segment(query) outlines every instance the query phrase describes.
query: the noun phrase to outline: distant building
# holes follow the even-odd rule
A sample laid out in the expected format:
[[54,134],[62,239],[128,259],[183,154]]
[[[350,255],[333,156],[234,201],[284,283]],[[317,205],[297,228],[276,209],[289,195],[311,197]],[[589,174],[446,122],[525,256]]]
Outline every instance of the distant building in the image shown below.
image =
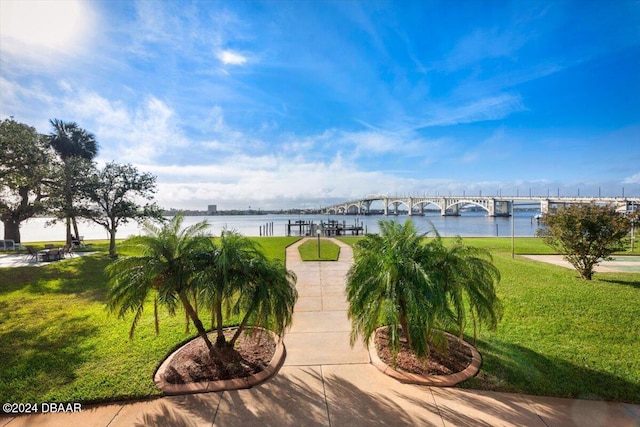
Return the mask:
[[208,205],[207,211],[207,215],[216,215],[217,213],[217,205]]

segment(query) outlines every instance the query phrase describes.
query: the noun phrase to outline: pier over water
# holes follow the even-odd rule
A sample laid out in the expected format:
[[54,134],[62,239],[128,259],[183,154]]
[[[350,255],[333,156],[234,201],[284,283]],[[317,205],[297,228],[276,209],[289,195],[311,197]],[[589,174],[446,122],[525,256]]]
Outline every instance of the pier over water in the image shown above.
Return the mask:
[[380,202],[382,206],[382,213],[386,215],[393,214],[397,215],[400,211],[400,206],[404,206],[408,215],[423,215],[425,210],[431,205],[439,210],[442,216],[458,216],[462,207],[471,205],[485,210],[490,217],[503,217],[510,216],[512,211],[512,204],[520,203],[529,205],[540,204],[540,210],[543,214],[548,212],[550,208],[570,204],[586,204],[593,203],[612,206],[619,212],[629,212],[636,211],[640,205],[640,198],[575,197],[493,197],[451,196],[447,197],[370,195],[363,198],[349,201],[326,207],[322,210],[328,214],[353,214],[368,215],[374,213],[371,208],[374,202]]

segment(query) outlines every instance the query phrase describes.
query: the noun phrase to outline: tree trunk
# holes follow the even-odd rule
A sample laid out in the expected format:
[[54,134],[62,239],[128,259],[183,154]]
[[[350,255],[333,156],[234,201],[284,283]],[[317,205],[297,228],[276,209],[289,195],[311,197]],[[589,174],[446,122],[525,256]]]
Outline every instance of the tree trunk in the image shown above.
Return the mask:
[[67,217],[66,220],[66,244],[68,245],[72,245],[71,232],[71,222],[70,217]]
[[[109,232],[110,237],[109,252],[110,257],[115,257],[117,256],[116,249],[116,230],[114,229],[110,229]],[[78,238],[79,240],[79,236],[75,236]]]
[[215,312],[216,316],[217,328],[217,333],[216,346],[219,348],[223,347],[226,343],[226,341],[223,330],[222,302],[221,297],[216,297]]
[[21,239],[20,230],[20,220],[13,218],[9,218],[7,219],[3,219],[4,229],[4,240],[12,240],[17,243],[20,243]]
[[[80,238],[77,222],[75,216],[70,219],[72,219],[72,223],[76,238],[79,242]],[[72,244],[72,242],[67,242],[67,244]]]
[[157,306],[158,301],[157,297],[155,298],[154,299],[154,323],[156,335],[160,334],[159,333],[159,327],[158,308],[158,304]]
[[477,336],[477,329],[476,318],[472,310],[471,312],[473,323],[473,329],[474,333],[473,340],[473,345],[476,346]]
[[254,298],[254,302],[251,306],[246,312],[234,335],[230,341],[229,340],[229,345],[232,349],[234,347],[236,340],[237,340],[244,329],[249,318],[252,313],[255,309],[256,307],[255,300]]
[[202,337],[211,354],[214,350],[214,347],[207,335],[207,333],[200,319],[199,319],[189,301],[185,292],[180,292],[179,295],[186,312],[189,316],[193,322],[200,336]]
[[413,348],[412,343],[412,338],[409,330],[408,323],[406,315],[402,314],[401,314],[399,319],[402,330],[407,340],[407,342],[410,348]]

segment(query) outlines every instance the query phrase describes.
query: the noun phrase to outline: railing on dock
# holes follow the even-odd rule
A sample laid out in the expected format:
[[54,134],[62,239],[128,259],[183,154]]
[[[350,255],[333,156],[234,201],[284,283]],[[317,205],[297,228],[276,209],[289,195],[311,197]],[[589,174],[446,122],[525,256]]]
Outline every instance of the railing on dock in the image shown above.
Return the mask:
[[321,236],[326,237],[344,236],[350,233],[352,235],[360,235],[366,233],[366,228],[356,219],[355,225],[347,225],[345,219],[341,222],[334,220],[330,220],[327,222],[321,221],[318,225],[312,221],[297,220],[292,222],[290,219],[286,225],[286,235],[289,236],[295,235],[302,236],[315,236],[319,232]]

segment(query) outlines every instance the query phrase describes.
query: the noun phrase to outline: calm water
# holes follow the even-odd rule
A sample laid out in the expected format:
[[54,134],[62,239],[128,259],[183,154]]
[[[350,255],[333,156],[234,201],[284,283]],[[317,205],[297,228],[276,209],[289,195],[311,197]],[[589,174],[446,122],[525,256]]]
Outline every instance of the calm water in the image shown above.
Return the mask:
[[[286,225],[289,220],[294,221],[301,220],[318,222],[332,220],[345,221],[347,225],[354,225],[356,221],[370,233],[378,232],[377,222],[381,219],[388,219],[403,222],[409,217],[421,232],[429,232],[431,222],[442,236],[511,236],[512,218],[491,218],[480,212],[468,212],[456,217],[443,217],[434,212],[419,216],[379,216],[309,215],[262,215],[185,217],[183,225],[187,226],[206,219],[210,225],[212,234],[217,235],[225,228],[235,230],[247,236],[259,236],[261,227],[273,223],[273,236],[286,236]],[[46,227],[47,218],[34,218],[22,223],[21,232],[22,242],[39,241],[56,241],[65,239],[65,227],[62,223]],[[516,236],[534,236],[537,228],[536,222],[533,218],[536,212],[516,212],[515,217],[514,230]],[[94,224],[79,222],[80,235],[87,239],[105,239],[109,236],[103,228]],[[117,238],[122,238],[141,233],[136,223],[131,223],[120,226]],[[0,236],[4,231],[0,222]]]

